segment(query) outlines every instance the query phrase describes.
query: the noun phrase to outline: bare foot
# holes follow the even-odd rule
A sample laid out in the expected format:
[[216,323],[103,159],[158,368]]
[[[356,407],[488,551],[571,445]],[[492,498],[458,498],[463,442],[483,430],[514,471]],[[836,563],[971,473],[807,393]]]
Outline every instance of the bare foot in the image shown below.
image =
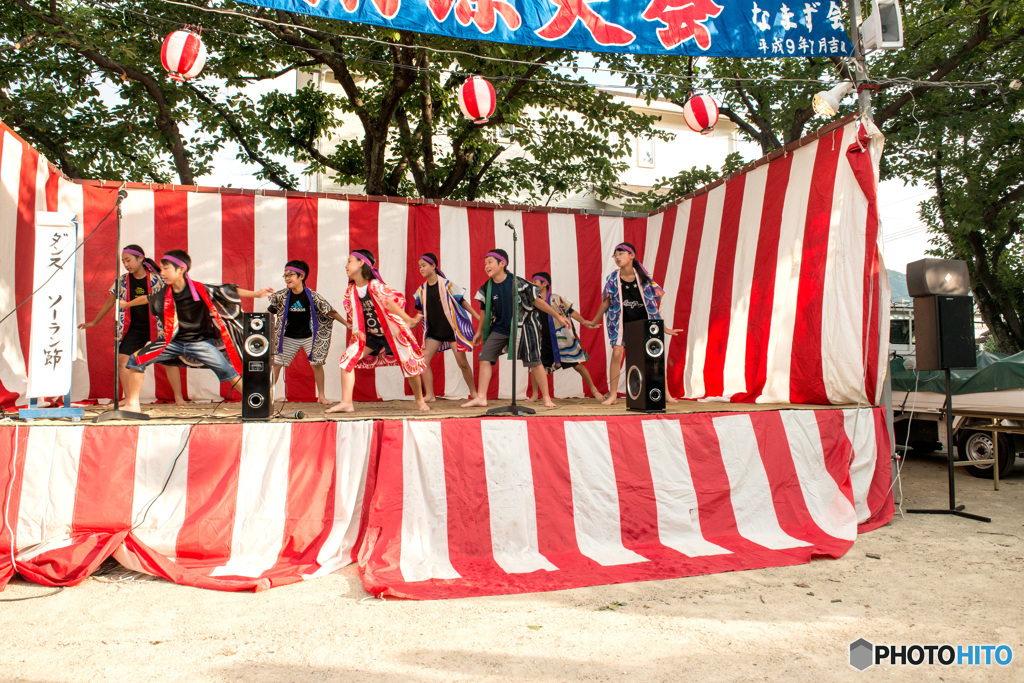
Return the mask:
[[186,406],[187,402],[182,398],[176,398],[174,402],[176,406]]
[[135,412],[137,413],[142,412],[140,404],[137,402],[134,403],[130,402],[126,402],[121,405],[121,409],[128,412]]
[[429,407],[424,399],[420,401],[416,401],[416,405],[419,411],[423,412],[430,411],[430,407]]
[[599,401],[603,401],[606,397],[605,395],[600,392],[596,391],[592,392],[592,397],[597,400]]
[[544,403],[545,407],[552,408],[554,408],[558,406],[549,398],[546,399],[544,399]]
[[319,397],[318,399],[318,403],[322,405],[328,406],[332,405],[331,404],[330,400],[325,397]]
[[666,395],[667,401],[670,403],[678,403],[679,399],[675,398],[670,395]]
[[354,412],[354,407],[352,403],[340,402],[339,403],[328,409],[324,413],[350,412],[348,413]]
[[535,395],[531,395],[526,397],[523,401],[525,403],[531,403],[536,401],[537,397]]
[[617,396],[611,394],[609,397],[602,401],[602,405],[615,405],[617,402]]
[[429,394],[424,397],[424,401],[428,403],[435,402],[437,397],[433,394]]
[[461,404],[461,407],[465,408],[470,407],[487,407],[487,401],[485,398],[481,398],[478,396],[465,403]]

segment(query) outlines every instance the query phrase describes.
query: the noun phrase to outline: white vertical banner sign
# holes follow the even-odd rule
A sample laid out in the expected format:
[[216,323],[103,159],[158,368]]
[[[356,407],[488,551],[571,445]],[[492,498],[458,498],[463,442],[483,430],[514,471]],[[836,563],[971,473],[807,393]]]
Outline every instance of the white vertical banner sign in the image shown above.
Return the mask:
[[36,212],[35,251],[31,327],[26,397],[33,398],[52,396],[63,396],[69,393],[72,379],[72,362],[75,356],[75,250],[77,242],[77,223],[73,214],[62,212]]

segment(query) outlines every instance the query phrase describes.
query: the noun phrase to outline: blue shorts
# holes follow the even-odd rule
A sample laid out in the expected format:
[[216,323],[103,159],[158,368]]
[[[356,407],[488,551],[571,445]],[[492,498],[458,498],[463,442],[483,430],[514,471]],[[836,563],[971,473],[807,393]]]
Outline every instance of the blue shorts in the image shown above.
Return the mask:
[[126,369],[144,373],[146,367],[186,356],[213,371],[220,382],[230,382],[236,379],[239,375],[226,356],[211,341],[181,342],[172,340],[167,346],[157,357],[143,363],[138,363],[138,353],[133,354],[127,361]]

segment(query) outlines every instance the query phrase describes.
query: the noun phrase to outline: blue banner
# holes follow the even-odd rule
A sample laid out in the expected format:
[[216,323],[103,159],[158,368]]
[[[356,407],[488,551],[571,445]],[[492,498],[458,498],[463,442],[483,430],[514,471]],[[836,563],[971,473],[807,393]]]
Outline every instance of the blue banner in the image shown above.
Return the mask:
[[840,0],[239,0],[254,5],[357,23],[472,40],[481,40],[579,51],[753,58],[843,56],[854,54],[843,21]]

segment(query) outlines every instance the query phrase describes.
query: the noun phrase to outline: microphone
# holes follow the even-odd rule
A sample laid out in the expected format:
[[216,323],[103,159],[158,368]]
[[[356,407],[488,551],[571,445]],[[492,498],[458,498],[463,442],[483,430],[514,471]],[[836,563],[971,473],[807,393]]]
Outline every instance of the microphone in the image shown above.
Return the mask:
[[116,202],[116,204],[120,204],[127,196],[128,194],[126,190],[122,188],[118,192]]
[[306,417],[306,415],[303,411],[299,410],[291,413],[284,413],[278,416],[284,419],[298,419],[300,420]]
[[514,231],[516,227],[512,224],[511,220],[505,220],[505,225],[510,229]]

